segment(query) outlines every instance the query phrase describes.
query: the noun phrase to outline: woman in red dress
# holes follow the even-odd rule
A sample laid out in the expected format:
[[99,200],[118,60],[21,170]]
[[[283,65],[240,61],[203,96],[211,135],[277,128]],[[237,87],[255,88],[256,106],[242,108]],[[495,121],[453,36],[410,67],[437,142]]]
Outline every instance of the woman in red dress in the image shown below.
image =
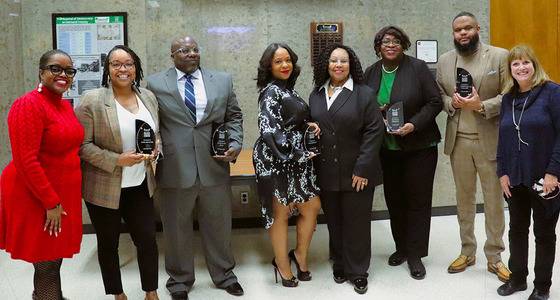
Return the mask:
[[60,279],[60,269],[63,258],[69,258],[79,252],[82,236],[81,175],[78,152],[84,137],[84,130],[74,115],[72,105],[67,101],[62,99],[62,94],[70,88],[76,71],[69,55],[61,50],[51,50],[42,55],[39,64],[39,72],[40,82],[37,89],[26,94],[13,103],[7,119],[13,159],[3,171],[0,182],[1,193],[0,210],[0,248],[10,253],[12,258],[27,261],[35,265],[33,299],[62,299]]

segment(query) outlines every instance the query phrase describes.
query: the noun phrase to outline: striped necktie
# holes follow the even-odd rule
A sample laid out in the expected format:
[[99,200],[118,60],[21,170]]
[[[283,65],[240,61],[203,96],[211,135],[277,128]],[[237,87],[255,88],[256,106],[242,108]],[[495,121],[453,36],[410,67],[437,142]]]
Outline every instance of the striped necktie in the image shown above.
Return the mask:
[[196,104],[194,91],[194,87],[192,82],[191,79],[193,76],[192,74],[190,75],[185,75],[186,80],[185,83],[185,98],[184,100],[187,107],[191,116],[194,118],[195,124],[197,119],[196,116]]

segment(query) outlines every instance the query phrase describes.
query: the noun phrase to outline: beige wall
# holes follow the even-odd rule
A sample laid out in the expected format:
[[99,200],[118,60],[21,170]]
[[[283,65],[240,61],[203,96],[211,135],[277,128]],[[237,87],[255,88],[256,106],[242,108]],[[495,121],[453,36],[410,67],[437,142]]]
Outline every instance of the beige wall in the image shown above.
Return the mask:
[[[244,149],[251,149],[258,135],[256,126],[257,106],[257,96],[254,78],[261,53],[269,43],[277,41],[287,42],[299,56],[302,71],[295,89],[306,99],[312,88],[312,71],[310,63],[309,23],[315,21],[344,22],[344,43],[353,47],[361,59],[364,69],[377,60],[372,47],[373,35],[383,26],[393,24],[402,27],[408,34],[413,43],[418,39],[434,39],[439,41],[439,56],[452,48],[451,19],[462,10],[470,10],[476,14],[482,28],[481,39],[488,44],[489,22],[489,0],[455,1],[443,0],[343,0],[286,1],[178,0],[158,0],[159,7],[154,7],[146,0],[98,0],[94,1],[76,0],[22,0],[21,3],[5,0],[0,4],[3,20],[9,20],[0,24],[0,58],[4,67],[0,75],[0,115],[2,122],[0,129],[0,171],[11,158],[9,150],[5,117],[12,102],[26,91],[34,88],[37,82],[38,57],[52,46],[51,13],[128,11],[129,46],[135,50],[142,59],[145,75],[171,67],[172,63],[169,57],[170,42],[176,36],[186,34],[194,36],[202,48],[202,66],[232,72],[237,96],[244,113],[245,138]],[[440,155],[434,190],[434,206],[454,205],[454,187],[448,157],[444,155],[440,143]],[[259,216],[255,189],[247,187],[234,187],[234,216],[244,217]],[[240,191],[250,190],[250,206],[237,205]],[[374,205],[375,209],[385,209],[381,188],[377,190]],[[445,116],[441,114],[438,119],[443,136],[445,129]],[[19,13],[19,17],[5,17],[7,10]],[[229,32],[218,32],[217,27],[230,27]],[[414,44],[406,54],[415,55]]]

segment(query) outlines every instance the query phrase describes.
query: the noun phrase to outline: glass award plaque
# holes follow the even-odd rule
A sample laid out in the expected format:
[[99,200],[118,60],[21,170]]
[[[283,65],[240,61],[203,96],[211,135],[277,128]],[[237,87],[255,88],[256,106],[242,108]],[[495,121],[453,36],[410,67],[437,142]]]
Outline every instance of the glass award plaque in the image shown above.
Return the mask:
[[311,126],[308,126],[304,133],[304,149],[307,151],[315,153],[313,154],[319,155],[321,151],[321,146],[320,141],[319,139],[315,133],[315,128]]
[[155,149],[156,136],[154,131],[149,124],[142,120],[136,119],[136,151],[138,154],[151,155]]
[[213,127],[211,141],[211,156],[223,156],[229,147],[229,136],[227,132],[226,125],[224,124],[220,124],[218,125],[214,124]]
[[472,93],[473,83],[473,79],[470,73],[466,70],[462,68],[457,68],[456,90],[458,94],[462,97],[466,97],[470,94]]
[[387,126],[387,130],[388,132],[392,132],[396,131],[404,125],[404,121],[403,102],[397,102],[387,109],[386,116]]

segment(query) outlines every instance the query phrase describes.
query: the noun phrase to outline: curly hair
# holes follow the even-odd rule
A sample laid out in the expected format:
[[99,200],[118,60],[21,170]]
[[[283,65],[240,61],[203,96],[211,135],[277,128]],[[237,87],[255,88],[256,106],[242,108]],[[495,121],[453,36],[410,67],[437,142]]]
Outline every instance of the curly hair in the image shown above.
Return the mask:
[[313,76],[314,88],[318,91],[321,87],[330,77],[328,70],[329,66],[329,61],[331,54],[334,50],[339,48],[344,50],[348,52],[349,56],[350,64],[350,74],[355,84],[361,84],[364,82],[362,66],[358,57],[353,50],[353,49],[348,46],[344,45],[340,43],[335,43],[327,46],[320,54],[314,65]]
[[273,80],[272,71],[272,60],[277,49],[282,48],[286,49],[288,52],[292,61],[293,69],[291,74],[287,81],[286,85],[288,89],[292,89],[295,85],[297,79],[300,74],[301,70],[299,66],[297,65],[298,57],[288,45],[284,43],[279,42],[270,44],[265,50],[261,57],[258,68],[257,73],[256,84],[259,90],[263,89],[265,87]]
[[135,79],[133,83],[136,87],[140,87],[140,82],[143,78],[143,73],[141,65],[141,60],[133,50],[128,47],[124,45],[116,45],[109,51],[105,58],[102,79],[102,87],[109,87],[110,75],[110,62],[113,52],[120,49],[128,53],[132,57],[134,64],[136,72]]
[[396,26],[391,25],[383,28],[375,35],[373,46],[376,53],[377,57],[381,57],[381,47],[383,38],[386,34],[391,35],[400,40],[402,44],[400,44],[404,51],[408,50],[411,45],[410,39],[406,33],[401,28]]

